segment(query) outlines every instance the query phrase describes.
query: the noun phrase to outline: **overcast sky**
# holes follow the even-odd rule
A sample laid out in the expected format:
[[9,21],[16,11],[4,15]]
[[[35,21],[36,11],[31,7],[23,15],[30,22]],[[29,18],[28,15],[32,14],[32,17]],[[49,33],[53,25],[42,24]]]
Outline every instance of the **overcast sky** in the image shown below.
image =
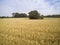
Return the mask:
[[24,12],[22,13],[27,13],[32,10],[38,10],[41,14],[45,15],[54,14],[60,14],[60,0],[0,0],[0,16],[11,16],[12,14],[10,13],[16,12],[20,12],[18,13]]

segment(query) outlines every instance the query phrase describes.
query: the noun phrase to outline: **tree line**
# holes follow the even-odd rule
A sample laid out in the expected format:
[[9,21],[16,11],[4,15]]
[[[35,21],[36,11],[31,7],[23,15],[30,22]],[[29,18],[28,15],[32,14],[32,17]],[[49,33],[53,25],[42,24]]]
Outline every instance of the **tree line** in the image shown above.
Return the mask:
[[16,12],[17,13],[12,13],[12,17],[6,17],[4,16],[0,17],[1,18],[24,18],[29,17],[29,19],[43,19],[43,15],[42,15],[36,10],[32,10],[34,11],[30,11],[28,14],[28,15],[24,13],[20,13]]
[[37,10],[33,10],[33,11],[28,12],[28,15],[24,13],[20,13],[16,12],[17,13],[12,13],[12,17],[7,17],[9,16],[5,17],[7,16],[0,16],[0,18],[24,18],[28,17],[30,19],[44,19],[44,17],[46,17],[50,18],[51,17],[56,18],[60,18],[60,14],[56,15],[49,15],[45,16],[40,14]]
[[53,14],[55,15],[49,15],[43,17],[54,18],[60,18],[60,14]]
[[24,13],[19,13],[15,12],[17,13],[12,13],[13,17],[16,18],[27,17],[29,17],[29,19],[41,19],[39,18],[43,19],[43,15],[42,17],[39,12],[36,10],[32,10],[34,11],[30,11],[28,14],[30,15],[28,15]]

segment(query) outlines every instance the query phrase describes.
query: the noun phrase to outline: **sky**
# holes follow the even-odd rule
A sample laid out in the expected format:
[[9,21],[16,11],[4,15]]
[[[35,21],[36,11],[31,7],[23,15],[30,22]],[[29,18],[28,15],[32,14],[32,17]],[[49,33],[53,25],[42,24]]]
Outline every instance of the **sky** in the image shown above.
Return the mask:
[[15,12],[22,13],[26,13],[26,14],[31,11],[33,10],[37,10],[40,14],[46,15],[59,14],[60,14],[60,0],[0,0],[0,16],[12,16],[12,13]]

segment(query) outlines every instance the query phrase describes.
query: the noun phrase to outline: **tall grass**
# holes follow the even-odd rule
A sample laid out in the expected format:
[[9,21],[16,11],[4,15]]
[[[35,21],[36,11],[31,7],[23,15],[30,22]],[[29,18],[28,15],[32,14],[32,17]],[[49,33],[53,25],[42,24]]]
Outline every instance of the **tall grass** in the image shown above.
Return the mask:
[[[58,40],[54,40],[60,38],[60,18],[46,18],[42,20],[30,20],[27,18],[23,19],[25,18],[7,18],[5,19],[0,19],[0,45],[53,45],[51,44],[56,45],[58,45],[56,41]],[[60,42],[60,41],[59,40],[59,42]],[[55,43],[54,44],[54,42],[55,42]]]

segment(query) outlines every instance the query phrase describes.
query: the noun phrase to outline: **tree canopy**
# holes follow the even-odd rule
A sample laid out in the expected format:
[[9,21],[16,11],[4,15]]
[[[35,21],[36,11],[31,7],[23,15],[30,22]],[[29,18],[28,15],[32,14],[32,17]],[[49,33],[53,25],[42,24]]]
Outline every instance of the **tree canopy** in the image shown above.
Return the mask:
[[12,13],[13,17],[17,17],[15,18],[20,17],[27,17],[27,14],[23,13]]
[[32,19],[39,19],[40,15],[38,11],[36,10],[32,10],[34,11],[31,11],[27,14],[29,14],[29,18]]

